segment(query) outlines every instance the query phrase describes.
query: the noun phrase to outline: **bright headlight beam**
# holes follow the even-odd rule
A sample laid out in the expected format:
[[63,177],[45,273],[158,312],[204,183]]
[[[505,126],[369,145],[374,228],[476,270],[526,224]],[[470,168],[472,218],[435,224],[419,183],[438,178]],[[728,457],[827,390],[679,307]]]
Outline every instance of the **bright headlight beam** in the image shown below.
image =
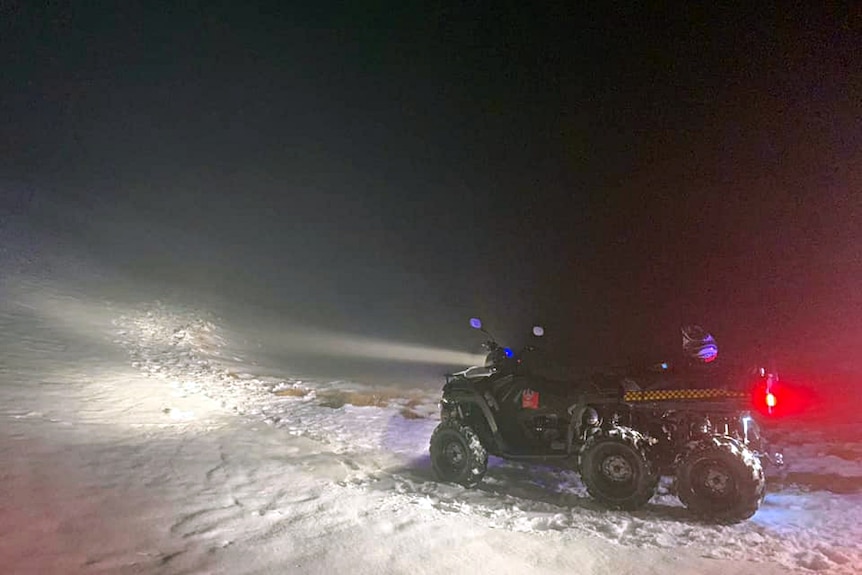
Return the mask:
[[484,362],[484,355],[419,345],[333,334],[302,334],[292,333],[278,338],[280,344],[285,350],[313,355],[326,355],[357,358],[361,358],[446,365],[473,365]]

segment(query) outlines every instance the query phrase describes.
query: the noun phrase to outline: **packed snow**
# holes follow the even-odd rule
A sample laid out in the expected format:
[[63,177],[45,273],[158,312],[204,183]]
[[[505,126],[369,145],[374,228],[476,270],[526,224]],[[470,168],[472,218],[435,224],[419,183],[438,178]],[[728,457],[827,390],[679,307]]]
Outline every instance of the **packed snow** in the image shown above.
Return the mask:
[[606,511],[591,500],[575,472],[492,459],[486,479],[474,490],[434,481],[428,458],[428,440],[439,419],[437,407],[442,379],[401,385],[326,379],[273,361],[265,336],[278,330],[278,318],[254,318],[257,331],[233,323],[195,301],[149,297],[145,288],[104,289],[58,278],[54,272],[3,277],[0,305],[0,448],[3,464],[0,474],[0,561],[4,573],[650,573],[806,573],[853,574],[862,571],[862,450],[859,421],[837,421],[832,428],[794,423],[772,430],[789,463],[784,471],[773,470],[765,503],[751,520],[730,526],[697,522],[669,492],[667,480],[647,507],[637,512]]

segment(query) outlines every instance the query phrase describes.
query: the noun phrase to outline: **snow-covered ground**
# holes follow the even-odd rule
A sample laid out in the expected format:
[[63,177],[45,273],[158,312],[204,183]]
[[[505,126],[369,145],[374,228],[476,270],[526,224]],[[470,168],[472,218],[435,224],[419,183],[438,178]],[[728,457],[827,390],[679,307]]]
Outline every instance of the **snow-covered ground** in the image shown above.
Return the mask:
[[[44,274],[3,276],[0,304],[0,563],[3,573],[710,573],[859,573],[862,569],[862,451],[859,421],[837,422],[826,428],[796,424],[774,430],[790,465],[773,483],[762,507],[752,520],[728,527],[694,521],[666,489],[638,513],[607,511],[592,503],[575,473],[493,460],[484,484],[472,490],[433,481],[427,455],[428,440],[436,423],[440,381],[379,386],[318,378],[272,362],[265,339],[184,297],[159,301],[140,290],[98,289]],[[261,335],[279,328],[259,319]]]

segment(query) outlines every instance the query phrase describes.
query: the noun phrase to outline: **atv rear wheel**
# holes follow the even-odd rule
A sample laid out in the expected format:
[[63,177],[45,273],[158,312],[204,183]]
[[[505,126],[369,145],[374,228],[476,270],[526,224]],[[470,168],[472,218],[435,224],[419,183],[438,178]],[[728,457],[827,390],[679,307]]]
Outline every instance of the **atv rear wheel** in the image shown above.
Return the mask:
[[765,479],[760,460],[744,445],[729,437],[715,436],[692,443],[680,457],[677,472],[677,489],[680,500],[696,515],[725,523],[735,523],[749,518],[757,511],[765,493]]
[[583,446],[580,457],[580,472],[582,480],[591,496],[608,508],[633,510],[639,508],[646,504],[656,492],[658,476],[645,453],[645,439],[640,433],[629,428],[618,427],[607,431],[603,431],[592,437]]
[[430,442],[430,451],[432,467],[438,479],[444,481],[458,483],[467,487],[472,487],[479,483],[487,470],[488,455],[477,434],[472,428],[456,420],[448,420],[439,424],[432,434]]

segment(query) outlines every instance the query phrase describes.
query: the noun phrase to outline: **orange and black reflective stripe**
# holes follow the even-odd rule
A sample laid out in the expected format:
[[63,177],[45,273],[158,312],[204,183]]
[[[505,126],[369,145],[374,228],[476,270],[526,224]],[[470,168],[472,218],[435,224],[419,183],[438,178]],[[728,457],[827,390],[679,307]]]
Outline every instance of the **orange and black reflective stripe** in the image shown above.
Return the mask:
[[665,390],[629,391],[624,392],[623,400],[629,402],[639,402],[681,400],[727,399],[745,399],[751,396],[748,392],[711,388],[706,389],[687,389]]

